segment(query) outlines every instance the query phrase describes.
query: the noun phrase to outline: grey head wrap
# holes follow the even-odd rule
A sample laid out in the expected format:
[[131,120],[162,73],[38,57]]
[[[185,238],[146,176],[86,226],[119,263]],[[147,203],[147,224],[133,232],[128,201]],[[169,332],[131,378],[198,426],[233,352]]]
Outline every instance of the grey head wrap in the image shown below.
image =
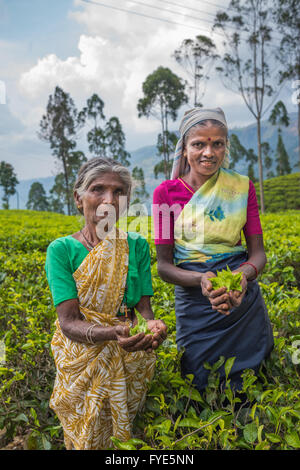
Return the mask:
[[[171,178],[172,180],[177,178],[180,176],[179,171],[180,173],[181,164],[183,156],[183,140],[184,136],[189,129],[195,125],[202,121],[214,119],[224,124],[227,129],[228,128],[224,112],[221,108],[209,109],[204,109],[199,107],[186,111],[185,113],[179,127],[180,137],[177,143],[174,155],[174,157]],[[228,168],[229,164],[229,159],[227,153],[226,154],[221,167]]]

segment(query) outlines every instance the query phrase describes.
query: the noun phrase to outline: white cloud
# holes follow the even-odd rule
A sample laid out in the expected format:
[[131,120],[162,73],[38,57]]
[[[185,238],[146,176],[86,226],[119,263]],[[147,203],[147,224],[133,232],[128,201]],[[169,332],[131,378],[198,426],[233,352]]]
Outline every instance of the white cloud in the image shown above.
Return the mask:
[[[86,33],[81,35],[78,42],[78,55],[63,59],[53,53],[39,59],[36,64],[20,75],[19,90],[30,105],[27,113],[23,113],[23,120],[28,125],[37,127],[46,106],[49,94],[53,92],[56,85],[60,86],[74,98],[79,109],[93,93],[97,93],[105,102],[105,113],[107,117],[114,115],[119,117],[126,135],[129,148],[155,143],[154,134],[160,131],[160,123],[154,119],[138,118],[137,103],[142,94],[142,84],[146,77],[160,66],[168,67],[180,76],[186,78],[184,71],[176,62],[172,55],[183,39],[192,38],[201,32],[181,26],[163,23],[86,3],[74,0],[76,9],[69,13],[69,17],[86,27]],[[203,101],[205,106],[210,107],[220,106],[226,109],[240,109],[238,120],[242,122],[241,116],[248,120],[247,112],[239,96],[225,89],[213,72]],[[185,23],[185,16],[173,17],[163,11],[155,13],[147,12],[158,17]],[[129,1],[124,1],[121,7],[138,12],[138,6]],[[204,34],[212,25],[203,22]],[[120,6],[120,2],[115,2],[110,5]],[[220,39],[215,35],[214,39],[219,43]],[[208,5],[204,4],[200,8],[205,9]],[[190,19],[186,24],[192,24]]]

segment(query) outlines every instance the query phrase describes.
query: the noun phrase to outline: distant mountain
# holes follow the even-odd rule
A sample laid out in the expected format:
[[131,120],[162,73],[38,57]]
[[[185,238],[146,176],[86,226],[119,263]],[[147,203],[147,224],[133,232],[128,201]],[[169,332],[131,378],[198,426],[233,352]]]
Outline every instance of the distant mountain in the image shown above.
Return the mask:
[[[159,159],[155,145],[143,147],[131,152],[131,170],[136,166],[141,167],[144,171],[145,176],[146,188],[150,196],[147,204],[151,203],[153,191],[164,179],[162,175],[156,180],[153,173],[153,169]],[[290,124],[288,128],[282,128],[282,134],[283,140],[290,158],[290,164],[293,172],[299,171],[295,166],[298,162],[298,147],[297,124],[297,113],[290,113]],[[43,185],[47,195],[54,183],[54,176],[20,181],[20,184],[17,186],[18,198],[16,194],[10,198],[10,207],[13,208],[25,209],[29,191],[32,183],[38,181]],[[257,148],[256,123],[243,128],[234,128],[229,131],[230,134],[235,133],[244,147],[251,148],[257,153]],[[275,151],[277,143],[277,128],[271,125],[267,120],[262,123],[262,142],[268,142],[271,148]],[[247,174],[248,166],[246,160],[242,160],[236,164],[236,171],[242,174]],[[276,175],[276,163],[274,163],[272,170]],[[2,198],[2,192],[0,187],[0,198]],[[255,174],[258,175],[258,171],[255,167]]]
[[[155,146],[148,146],[137,150],[131,154],[131,163],[133,167],[137,165],[144,170],[147,191],[152,196],[153,191],[164,179],[162,175],[156,180],[153,173],[153,168],[160,159],[156,156],[157,151]],[[282,137],[289,156],[292,172],[300,171],[295,166],[298,162],[298,145],[297,122],[297,113],[290,113],[290,124],[288,128],[282,127]],[[229,134],[236,134],[244,147],[248,149],[253,148],[254,152],[257,153],[257,129],[255,123],[243,128],[234,128],[229,130]],[[261,130],[262,142],[268,142],[272,150],[275,151],[277,144],[277,140],[278,132],[276,127],[271,125],[268,121],[263,121]],[[248,163],[242,158],[241,161],[236,164],[235,169],[239,173],[247,175],[248,171]],[[276,162],[273,162],[272,170],[276,175]],[[258,177],[258,169],[255,167],[255,176]]]
[[[50,190],[54,184],[55,176],[50,176],[50,177],[30,179],[28,180],[21,180],[19,184],[18,184],[16,188],[18,193],[10,197],[9,202],[10,209],[26,209],[26,205],[28,198],[29,191],[32,184],[33,183],[38,181],[42,184],[45,190],[48,195]],[[0,196],[1,200],[3,192],[0,186]]]
[[[300,170],[294,166],[299,162],[298,151],[298,144],[297,113],[289,113],[290,122],[289,128],[281,127],[283,141],[289,156],[290,164],[293,173]],[[236,128],[230,129],[230,134],[235,133],[238,137],[240,141],[245,148],[253,148],[254,152],[257,153],[257,130],[256,123],[243,128]],[[263,121],[261,129],[261,138],[262,142],[268,142],[272,150],[275,151],[277,144],[278,131],[276,126],[272,126],[268,121]],[[236,166],[236,170],[241,172],[245,162],[242,162]],[[274,161],[272,169],[275,175],[276,173],[276,164]],[[259,174],[256,170],[256,176]]]

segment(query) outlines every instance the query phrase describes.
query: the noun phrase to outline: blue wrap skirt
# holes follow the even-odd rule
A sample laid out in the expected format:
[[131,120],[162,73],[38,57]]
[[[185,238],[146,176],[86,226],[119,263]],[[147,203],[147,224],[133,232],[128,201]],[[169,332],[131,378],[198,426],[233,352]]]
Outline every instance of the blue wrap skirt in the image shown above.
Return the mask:
[[[201,287],[175,287],[176,337],[178,348],[184,347],[184,352],[181,359],[182,375],[193,374],[195,387],[200,391],[206,388],[209,371],[203,367],[204,361],[213,364],[223,355],[227,360],[231,356],[236,358],[229,377],[232,388],[239,390],[242,386],[241,372],[248,368],[253,369],[256,374],[263,360],[268,357],[274,345],[272,329],[265,304],[258,284],[256,280],[248,282],[248,287],[242,302],[240,306],[231,310],[228,316],[222,314],[212,309],[209,299],[202,295]],[[221,260],[203,263],[187,262],[179,266],[184,269],[201,272],[223,270],[228,265],[231,270],[238,268],[242,262],[247,261],[247,254],[242,253],[233,255]],[[224,366],[219,369],[221,383],[225,379]]]

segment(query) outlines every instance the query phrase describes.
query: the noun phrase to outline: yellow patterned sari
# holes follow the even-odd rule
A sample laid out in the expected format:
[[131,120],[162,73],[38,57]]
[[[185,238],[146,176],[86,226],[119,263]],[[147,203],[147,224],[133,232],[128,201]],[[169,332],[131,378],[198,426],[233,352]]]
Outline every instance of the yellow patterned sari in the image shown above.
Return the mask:
[[[106,341],[97,345],[74,342],[64,335],[57,319],[56,329],[51,345],[57,371],[53,392],[50,401],[50,406],[56,413],[62,425],[67,449],[92,450],[112,448],[111,435],[123,441],[130,439],[133,419],[144,403],[148,384],[154,374],[156,355],[142,351],[128,353],[118,345],[117,341]],[[73,275],[77,287],[80,310],[87,321],[103,326],[112,326],[123,323],[116,316],[123,298],[128,268],[128,244],[126,234],[118,229],[117,237],[113,238],[110,234],[89,253]]]

